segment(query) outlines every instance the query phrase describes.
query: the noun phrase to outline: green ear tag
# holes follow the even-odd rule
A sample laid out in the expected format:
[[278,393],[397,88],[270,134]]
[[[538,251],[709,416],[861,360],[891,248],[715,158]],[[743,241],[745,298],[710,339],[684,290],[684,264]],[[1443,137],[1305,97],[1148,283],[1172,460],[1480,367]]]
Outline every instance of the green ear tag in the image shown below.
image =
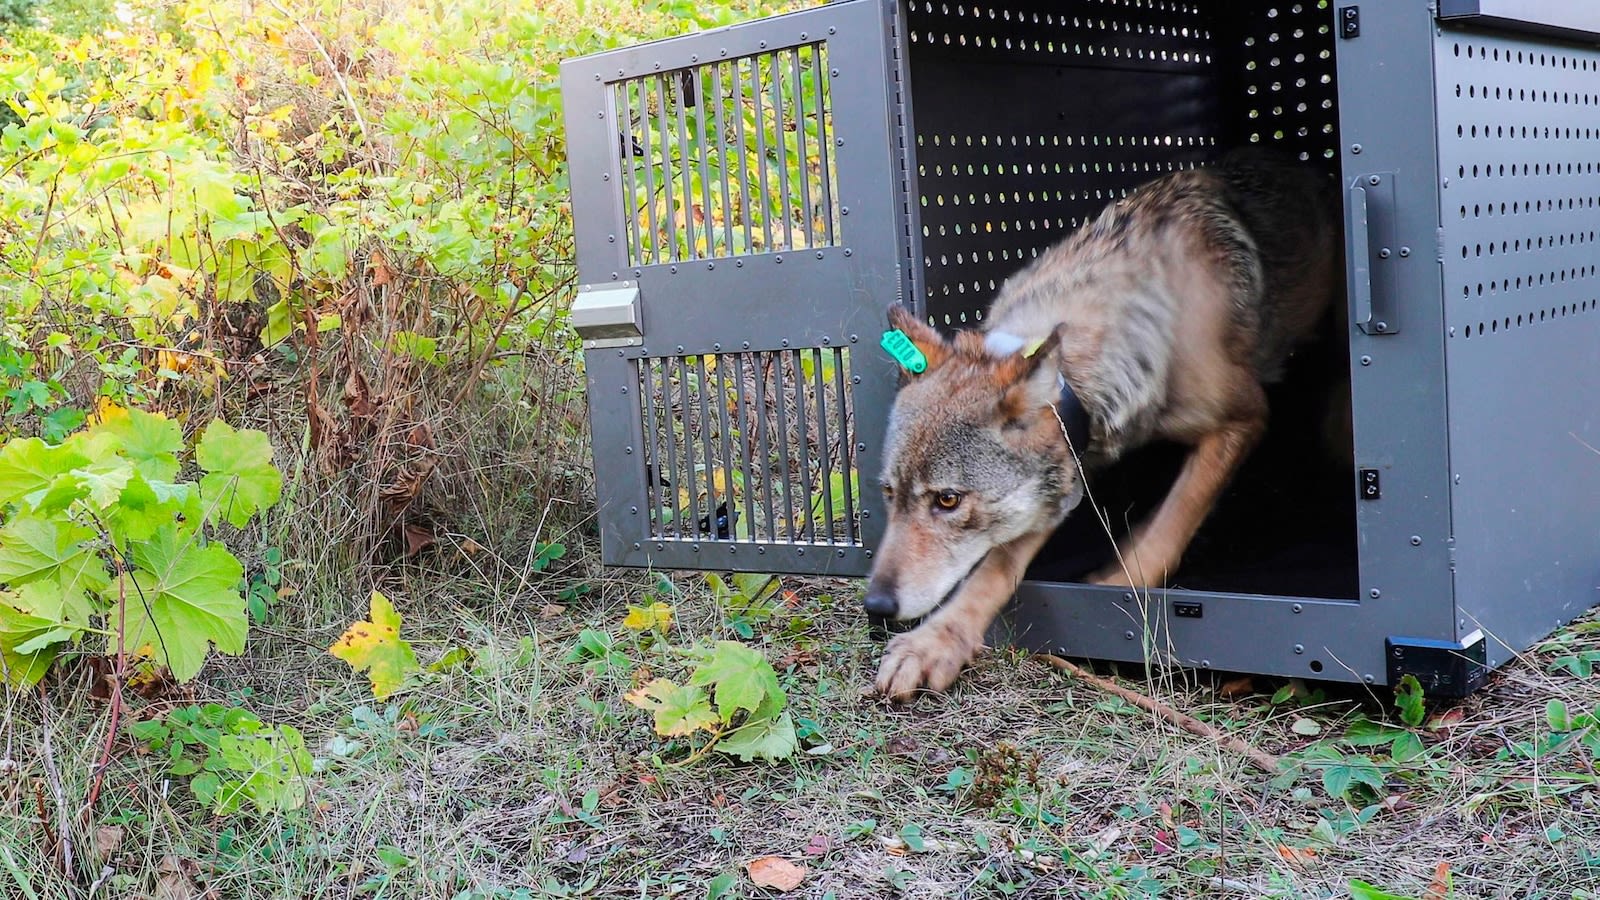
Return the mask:
[[927,367],[927,361],[924,355],[903,331],[897,329],[885,332],[881,340],[881,346],[904,368],[913,373],[922,373]]

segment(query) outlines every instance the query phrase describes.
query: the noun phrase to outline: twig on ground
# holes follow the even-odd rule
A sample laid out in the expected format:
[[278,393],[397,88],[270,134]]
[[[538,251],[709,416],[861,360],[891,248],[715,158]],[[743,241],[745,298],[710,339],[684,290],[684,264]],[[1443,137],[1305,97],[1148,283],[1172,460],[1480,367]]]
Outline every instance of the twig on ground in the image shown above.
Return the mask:
[[1263,771],[1277,774],[1281,759],[1252,746],[1240,738],[1224,734],[1211,726],[1151,698],[1093,674],[1065,659],[1049,654],[1038,654],[1039,658],[1056,668],[1139,707],[1167,719],[1192,734],[1214,740],[1223,746],[1247,758]]

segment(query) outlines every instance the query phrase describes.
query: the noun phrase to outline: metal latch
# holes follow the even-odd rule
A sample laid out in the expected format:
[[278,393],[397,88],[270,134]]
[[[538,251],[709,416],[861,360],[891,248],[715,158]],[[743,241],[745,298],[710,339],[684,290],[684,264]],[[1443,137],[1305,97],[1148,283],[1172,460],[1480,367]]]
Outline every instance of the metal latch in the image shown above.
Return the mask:
[[587,348],[637,346],[642,343],[642,322],[639,287],[630,280],[599,285],[580,285],[570,313],[570,323]]

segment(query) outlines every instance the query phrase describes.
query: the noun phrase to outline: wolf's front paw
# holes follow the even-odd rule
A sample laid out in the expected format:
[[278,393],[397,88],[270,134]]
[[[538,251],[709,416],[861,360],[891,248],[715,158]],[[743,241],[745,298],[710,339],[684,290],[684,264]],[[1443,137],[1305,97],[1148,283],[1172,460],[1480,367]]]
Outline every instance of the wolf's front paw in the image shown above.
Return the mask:
[[875,688],[879,694],[895,702],[907,702],[921,688],[940,693],[951,686],[978,648],[978,642],[965,639],[950,628],[928,624],[894,638],[889,642],[876,679]]

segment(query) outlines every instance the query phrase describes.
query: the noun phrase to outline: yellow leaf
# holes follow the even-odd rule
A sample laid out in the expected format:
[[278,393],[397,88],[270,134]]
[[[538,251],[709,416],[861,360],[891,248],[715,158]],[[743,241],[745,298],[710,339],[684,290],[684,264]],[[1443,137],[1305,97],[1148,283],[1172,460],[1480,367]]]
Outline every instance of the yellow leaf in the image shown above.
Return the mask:
[[370,600],[370,621],[357,621],[328,649],[332,655],[345,661],[358,671],[367,671],[375,697],[383,699],[396,692],[403,684],[407,676],[420,670],[420,666],[409,643],[399,638],[401,618],[384,595],[374,590]]
[[126,408],[120,406],[107,397],[101,396],[96,400],[94,412],[89,417],[88,425],[93,426],[106,424],[127,419],[129,414]]
[[629,630],[642,631],[653,629],[664,631],[670,628],[674,613],[674,607],[658,601],[647,607],[628,606],[628,612],[622,625]]

